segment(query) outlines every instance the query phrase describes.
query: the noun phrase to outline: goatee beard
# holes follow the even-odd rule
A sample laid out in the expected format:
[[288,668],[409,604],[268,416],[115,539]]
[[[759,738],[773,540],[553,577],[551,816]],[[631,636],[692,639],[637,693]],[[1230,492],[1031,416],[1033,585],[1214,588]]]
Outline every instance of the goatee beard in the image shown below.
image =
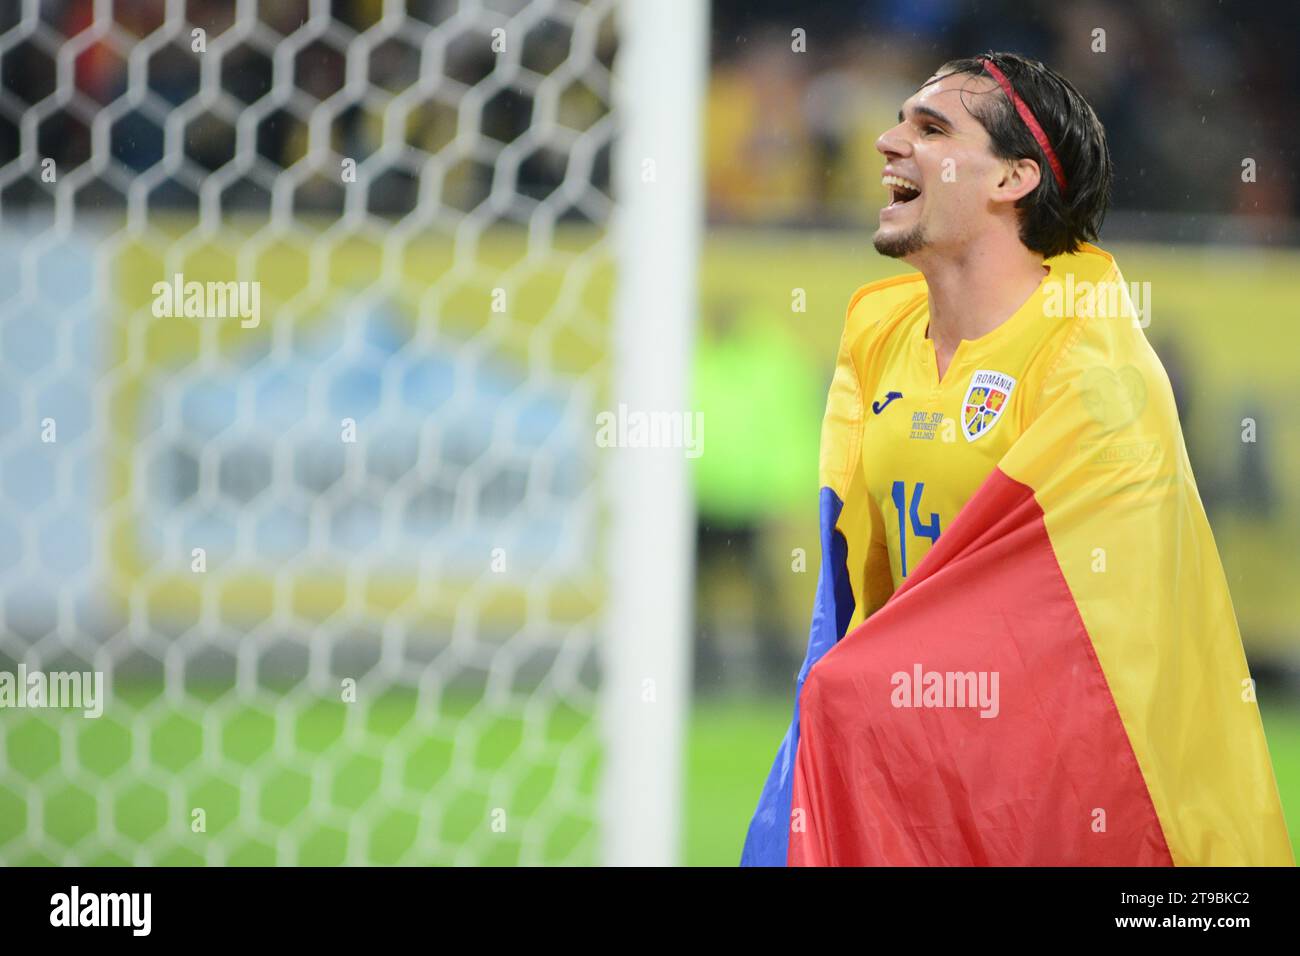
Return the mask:
[[879,230],[873,240],[874,247],[879,254],[894,258],[902,258],[917,252],[924,248],[928,241],[921,226],[917,225],[907,232],[900,235],[888,235]]

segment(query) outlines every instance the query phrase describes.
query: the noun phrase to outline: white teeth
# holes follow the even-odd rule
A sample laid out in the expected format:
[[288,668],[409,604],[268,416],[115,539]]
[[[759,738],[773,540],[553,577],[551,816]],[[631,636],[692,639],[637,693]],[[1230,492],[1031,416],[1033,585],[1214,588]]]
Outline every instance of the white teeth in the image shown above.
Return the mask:
[[895,175],[890,174],[882,176],[882,184],[887,187],[894,186],[910,190],[919,194],[922,191],[919,185],[911,181]]

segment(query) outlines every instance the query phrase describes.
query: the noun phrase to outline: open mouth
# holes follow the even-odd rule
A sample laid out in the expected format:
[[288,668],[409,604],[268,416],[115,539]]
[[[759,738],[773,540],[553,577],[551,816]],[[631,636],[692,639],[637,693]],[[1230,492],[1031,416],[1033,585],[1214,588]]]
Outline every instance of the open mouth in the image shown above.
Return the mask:
[[882,177],[882,184],[891,191],[891,202],[887,205],[894,206],[905,204],[917,198],[922,193],[919,185],[911,181],[893,174],[889,174]]

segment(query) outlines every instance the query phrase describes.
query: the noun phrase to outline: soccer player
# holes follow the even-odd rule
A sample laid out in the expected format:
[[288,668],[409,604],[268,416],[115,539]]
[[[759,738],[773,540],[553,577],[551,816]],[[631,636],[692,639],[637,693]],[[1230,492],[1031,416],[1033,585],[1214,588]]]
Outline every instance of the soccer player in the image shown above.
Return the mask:
[[823,425],[821,456],[822,565],[807,657],[799,676],[795,712],[750,826],[742,861],[747,864],[1000,865],[1292,863],[1289,843],[1230,598],[1185,452],[1168,379],[1144,335],[1151,299],[1128,287],[1111,255],[1094,246],[1108,200],[1113,172],[1103,126],[1078,90],[1043,64],[1009,53],[947,62],[901,105],[898,124],[877,139],[891,201],[881,210],[874,248],[918,271],[864,286],[852,295]]

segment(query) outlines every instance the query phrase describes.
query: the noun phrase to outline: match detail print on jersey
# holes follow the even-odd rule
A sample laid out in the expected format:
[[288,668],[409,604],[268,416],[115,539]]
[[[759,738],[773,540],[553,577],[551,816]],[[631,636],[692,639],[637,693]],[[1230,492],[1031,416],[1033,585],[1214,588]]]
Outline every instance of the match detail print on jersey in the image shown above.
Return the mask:
[[1017,382],[1015,378],[996,371],[978,370],[973,375],[964,399],[962,412],[963,432],[968,442],[974,441],[989,431],[996,423],[1007,406],[1011,393]]

